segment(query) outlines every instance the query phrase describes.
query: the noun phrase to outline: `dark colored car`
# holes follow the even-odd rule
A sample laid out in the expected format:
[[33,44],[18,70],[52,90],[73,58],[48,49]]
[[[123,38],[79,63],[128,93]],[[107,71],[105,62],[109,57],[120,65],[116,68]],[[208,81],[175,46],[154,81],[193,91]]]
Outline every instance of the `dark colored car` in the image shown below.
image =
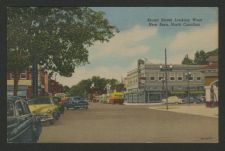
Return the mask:
[[196,97],[190,96],[190,101],[188,97],[186,97],[182,99],[182,103],[203,103],[203,100],[200,99]]
[[88,109],[88,105],[89,105],[87,101],[78,96],[73,96],[75,97],[70,97],[66,103],[65,102],[65,106],[67,109],[72,108],[76,109],[83,108],[87,110]]
[[27,102],[23,99],[18,97],[8,97],[7,100],[7,142],[10,143],[36,143],[38,140],[42,130],[42,126],[40,118],[39,118],[31,113],[28,107],[28,106]]

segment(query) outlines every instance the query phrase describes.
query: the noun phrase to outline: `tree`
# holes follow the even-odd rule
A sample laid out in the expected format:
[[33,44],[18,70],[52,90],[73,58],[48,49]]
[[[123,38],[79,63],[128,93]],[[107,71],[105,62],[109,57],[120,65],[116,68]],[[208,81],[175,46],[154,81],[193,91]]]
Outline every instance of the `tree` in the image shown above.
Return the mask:
[[[53,73],[59,73],[60,75],[70,77],[74,71],[75,68],[88,63],[88,48],[97,41],[106,42],[118,31],[114,26],[110,25],[108,21],[104,16],[104,12],[98,12],[86,7],[61,7],[57,8],[41,7],[37,8],[33,7],[9,7],[7,11],[8,15],[7,35],[8,41],[8,52],[16,49],[17,48],[27,54],[29,65],[32,65],[32,72],[36,69],[38,64],[42,65],[44,68]],[[8,58],[12,57],[9,52]],[[38,74],[33,72],[33,75]],[[37,77],[38,76],[33,76],[32,78]],[[20,40],[21,36],[23,40]]]
[[212,56],[218,56],[218,49],[219,48],[215,49],[206,53],[207,57]]
[[70,87],[66,85],[63,87],[64,93],[68,93],[70,91]]
[[[70,95],[77,95],[81,96],[86,97],[91,93],[94,91],[98,94],[106,93],[106,85],[109,84],[111,85],[111,90],[116,89],[116,88],[121,89],[121,86],[117,84],[119,83],[118,80],[114,79],[110,79],[102,78],[98,76],[94,76],[90,79],[88,79],[80,81],[77,85],[72,86],[69,92]],[[91,88],[91,86],[94,82],[94,88]]]
[[125,91],[125,85],[121,83],[120,83],[116,85],[116,91],[119,92]]
[[193,64],[193,60],[188,57],[188,55],[187,53],[182,62],[182,64],[192,65]]
[[201,65],[207,64],[207,55],[202,49],[201,51],[197,51],[195,54],[194,63],[200,65]]

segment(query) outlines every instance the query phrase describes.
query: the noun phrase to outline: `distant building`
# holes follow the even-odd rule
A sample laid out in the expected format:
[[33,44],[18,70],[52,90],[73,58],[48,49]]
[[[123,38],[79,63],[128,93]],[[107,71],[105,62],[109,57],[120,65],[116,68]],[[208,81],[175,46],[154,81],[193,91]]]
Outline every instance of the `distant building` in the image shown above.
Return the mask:
[[58,84],[60,83],[55,80],[51,79],[49,79],[49,83],[48,92],[52,94],[53,95],[57,93],[61,93],[64,92],[63,85],[62,84]]
[[218,102],[218,56],[211,56],[207,59],[208,63],[209,64],[202,67],[205,77],[205,96],[206,102],[210,103],[214,102],[216,105]]
[[[164,72],[160,70],[160,64],[153,64],[142,61],[143,62],[139,62],[136,68],[132,70],[127,73],[127,90],[125,96],[126,102],[160,102],[161,99],[165,97],[165,77]],[[190,94],[195,95],[204,95],[204,86],[205,78],[201,68],[204,66],[200,65],[173,65],[172,71],[168,71],[168,89],[169,95],[187,95],[188,89],[189,89]],[[191,76],[188,83],[188,81],[185,74],[190,72]]]

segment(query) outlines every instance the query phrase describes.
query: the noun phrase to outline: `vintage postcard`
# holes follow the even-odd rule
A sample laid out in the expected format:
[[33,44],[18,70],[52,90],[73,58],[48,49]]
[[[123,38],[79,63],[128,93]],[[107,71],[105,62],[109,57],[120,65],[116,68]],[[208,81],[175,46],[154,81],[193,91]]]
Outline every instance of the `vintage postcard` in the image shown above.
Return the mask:
[[7,7],[7,143],[14,143],[218,143],[218,81],[218,7],[213,7]]

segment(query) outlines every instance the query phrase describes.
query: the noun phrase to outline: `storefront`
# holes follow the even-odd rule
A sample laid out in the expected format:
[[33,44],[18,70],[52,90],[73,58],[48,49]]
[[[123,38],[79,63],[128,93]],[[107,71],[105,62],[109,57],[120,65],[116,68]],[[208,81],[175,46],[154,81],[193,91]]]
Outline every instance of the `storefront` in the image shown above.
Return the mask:
[[[17,96],[26,97],[27,97],[28,87],[26,86],[18,86]],[[13,96],[14,91],[14,87],[12,86],[7,86],[7,96]]]

